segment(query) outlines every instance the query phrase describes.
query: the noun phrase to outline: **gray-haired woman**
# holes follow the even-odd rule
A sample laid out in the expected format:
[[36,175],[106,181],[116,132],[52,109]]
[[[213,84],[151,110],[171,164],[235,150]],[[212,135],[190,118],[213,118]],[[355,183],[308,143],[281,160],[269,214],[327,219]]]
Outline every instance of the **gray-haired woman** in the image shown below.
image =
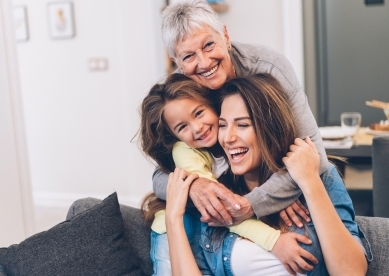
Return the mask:
[[[226,27],[219,19],[214,10],[206,2],[199,0],[185,2],[178,2],[167,7],[163,12],[162,25],[162,34],[164,43],[170,56],[178,66],[177,72],[182,73],[199,83],[211,89],[218,89],[228,80],[238,76],[248,76],[259,73],[269,73],[279,82],[286,93],[297,125],[297,134],[301,139],[309,136],[314,143],[320,156],[320,174],[326,170],[327,159],[318,128],[309,106],[306,97],[291,65],[285,57],[264,46],[232,43]],[[298,205],[294,202],[301,195],[301,191],[288,174],[280,174],[274,173],[267,182],[243,197],[236,195],[219,183],[201,178],[196,179],[191,186],[189,194],[192,201],[202,215],[201,220],[212,226],[229,225],[240,222],[254,215],[258,218],[286,209],[291,218],[298,226],[302,226],[293,211],[294,208],[305,219],[309,221],[308,216],[298,209]],[[168,180],[168,175],[156,169],[153,176],[153,188],[156,195],[162,199],[166,199],[166,187]],[[280,214],[289,226],[291,223],[283,210]]]

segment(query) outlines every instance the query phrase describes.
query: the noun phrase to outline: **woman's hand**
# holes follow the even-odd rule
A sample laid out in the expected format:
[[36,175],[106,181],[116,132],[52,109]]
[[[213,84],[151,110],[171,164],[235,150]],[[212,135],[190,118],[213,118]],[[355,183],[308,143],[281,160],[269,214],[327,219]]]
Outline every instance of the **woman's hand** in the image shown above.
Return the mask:
[[189,188],[193,181],[198,178],[198,174],[188,174],[186,171],[179,168],[176,168],[174,172],[169,174],[167,189],[166,204],[166,217],[170,219],[180,218],[184,215],[188,197]]
[[309,213],[308,209],[298,200],[296,200],[296,201],[286,208],[279,213],[281,218],[287,226],[291,226],[294,224],[293,223],[297,226],[301,228],[303,225],[302,220],[305,220],[306,222],[310,222]]
[[287,271],[292,275],[296,275],[296,273],[300,273],[304,274],[308,271],[310,271],[314,268],[312,264],[317,264],[319,260],[309,252],[302,248],[299,244],[299,242],[306,244],[311,244],[312,242],[309,238],[303,235],[292,232],[282,233],[275,244],[271,252],[277,257],[284,266]]
[[282,160],[286,167],[289,173],[293,179],[299,186],[304,192],[304,188],[307,187],[312,180],[316,180],[319,175],[320,157],[313,142],[312,142],[308,136],[305,141],[297,137],[294,142],[295,143],[290,146],[290,150]]

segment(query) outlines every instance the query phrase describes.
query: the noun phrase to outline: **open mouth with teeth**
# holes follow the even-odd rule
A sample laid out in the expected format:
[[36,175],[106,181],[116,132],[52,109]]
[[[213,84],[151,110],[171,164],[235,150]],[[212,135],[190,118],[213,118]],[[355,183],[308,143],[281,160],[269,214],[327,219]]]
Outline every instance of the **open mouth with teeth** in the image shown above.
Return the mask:
[[219,66],[219,64],[218,64],[210,70],[206,72],[200,74],[201,76],[206,77],[212,76],[217,70]]
[[248,152],[248,148],[239,148],[235,149],[229,150],[229,154],[230,154],[232,160],[238,160],[244,157],[244,155]]
[[196,139],[198,140],[202,140],[206,139],[211,132],[211,128],[207,130],[203,135]]

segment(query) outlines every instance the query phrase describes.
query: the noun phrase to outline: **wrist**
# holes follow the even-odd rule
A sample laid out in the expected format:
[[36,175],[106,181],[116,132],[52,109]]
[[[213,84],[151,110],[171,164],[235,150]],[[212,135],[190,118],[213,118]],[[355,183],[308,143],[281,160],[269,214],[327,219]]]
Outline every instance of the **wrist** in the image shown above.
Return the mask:
[[310,177],[303,180],[299,183],[300,188],[305,196],[305,198],[308,194],[312,194],[318,191],[318,187],[320,191],[321,189],[319,188],[324,188],[323,182],[322,182],[321,178],[317,175]]

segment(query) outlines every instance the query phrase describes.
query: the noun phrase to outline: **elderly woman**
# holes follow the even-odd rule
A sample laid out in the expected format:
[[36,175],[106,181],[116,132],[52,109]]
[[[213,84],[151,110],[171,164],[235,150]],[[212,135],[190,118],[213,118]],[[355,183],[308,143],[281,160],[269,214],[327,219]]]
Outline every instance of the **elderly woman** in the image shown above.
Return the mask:
[[[202,1],[196,0],[189,2],[181,2],[168,6],[163,13],[162,34],[165,45],[171,58],[179,66],[177,72],[184,74],[202,85],[214,90],[222,86],[226,81],[239,76],[248,76],[259,73],[269,73],[280,83],[287,96],[297,127],[297,137],[303,138],[309,136],[317,148],[320,158],[320,174],[326,170],[327,160],[319,131],[306,97],[290,63],[281,55],[264,46],[243,44],[231,42],[227,29],[210,6]],[[277,212],[290,206],[301,195],[301,191],[289,174],[274,173],[263,185],[254,189],[244,197],[234,194],[221,184],[201,178],[196,179],[191,186],[189,193],[190,198],[202,215],[201,220],[212,226],[230,225],[244,220],[255,215],[259,218]],[[168,180],[168,175],[156,169],[153,176],[153,185],[154,191],[159,198],[166,199],[166,187]],[[297,222],[298,227],[303,225],[295,219],[294,213],[290,211],[292,220]],[[309,222],[308,217],[300,211],[299,214]],[[287,221],[287,225],[291,225],[291,221]]]

